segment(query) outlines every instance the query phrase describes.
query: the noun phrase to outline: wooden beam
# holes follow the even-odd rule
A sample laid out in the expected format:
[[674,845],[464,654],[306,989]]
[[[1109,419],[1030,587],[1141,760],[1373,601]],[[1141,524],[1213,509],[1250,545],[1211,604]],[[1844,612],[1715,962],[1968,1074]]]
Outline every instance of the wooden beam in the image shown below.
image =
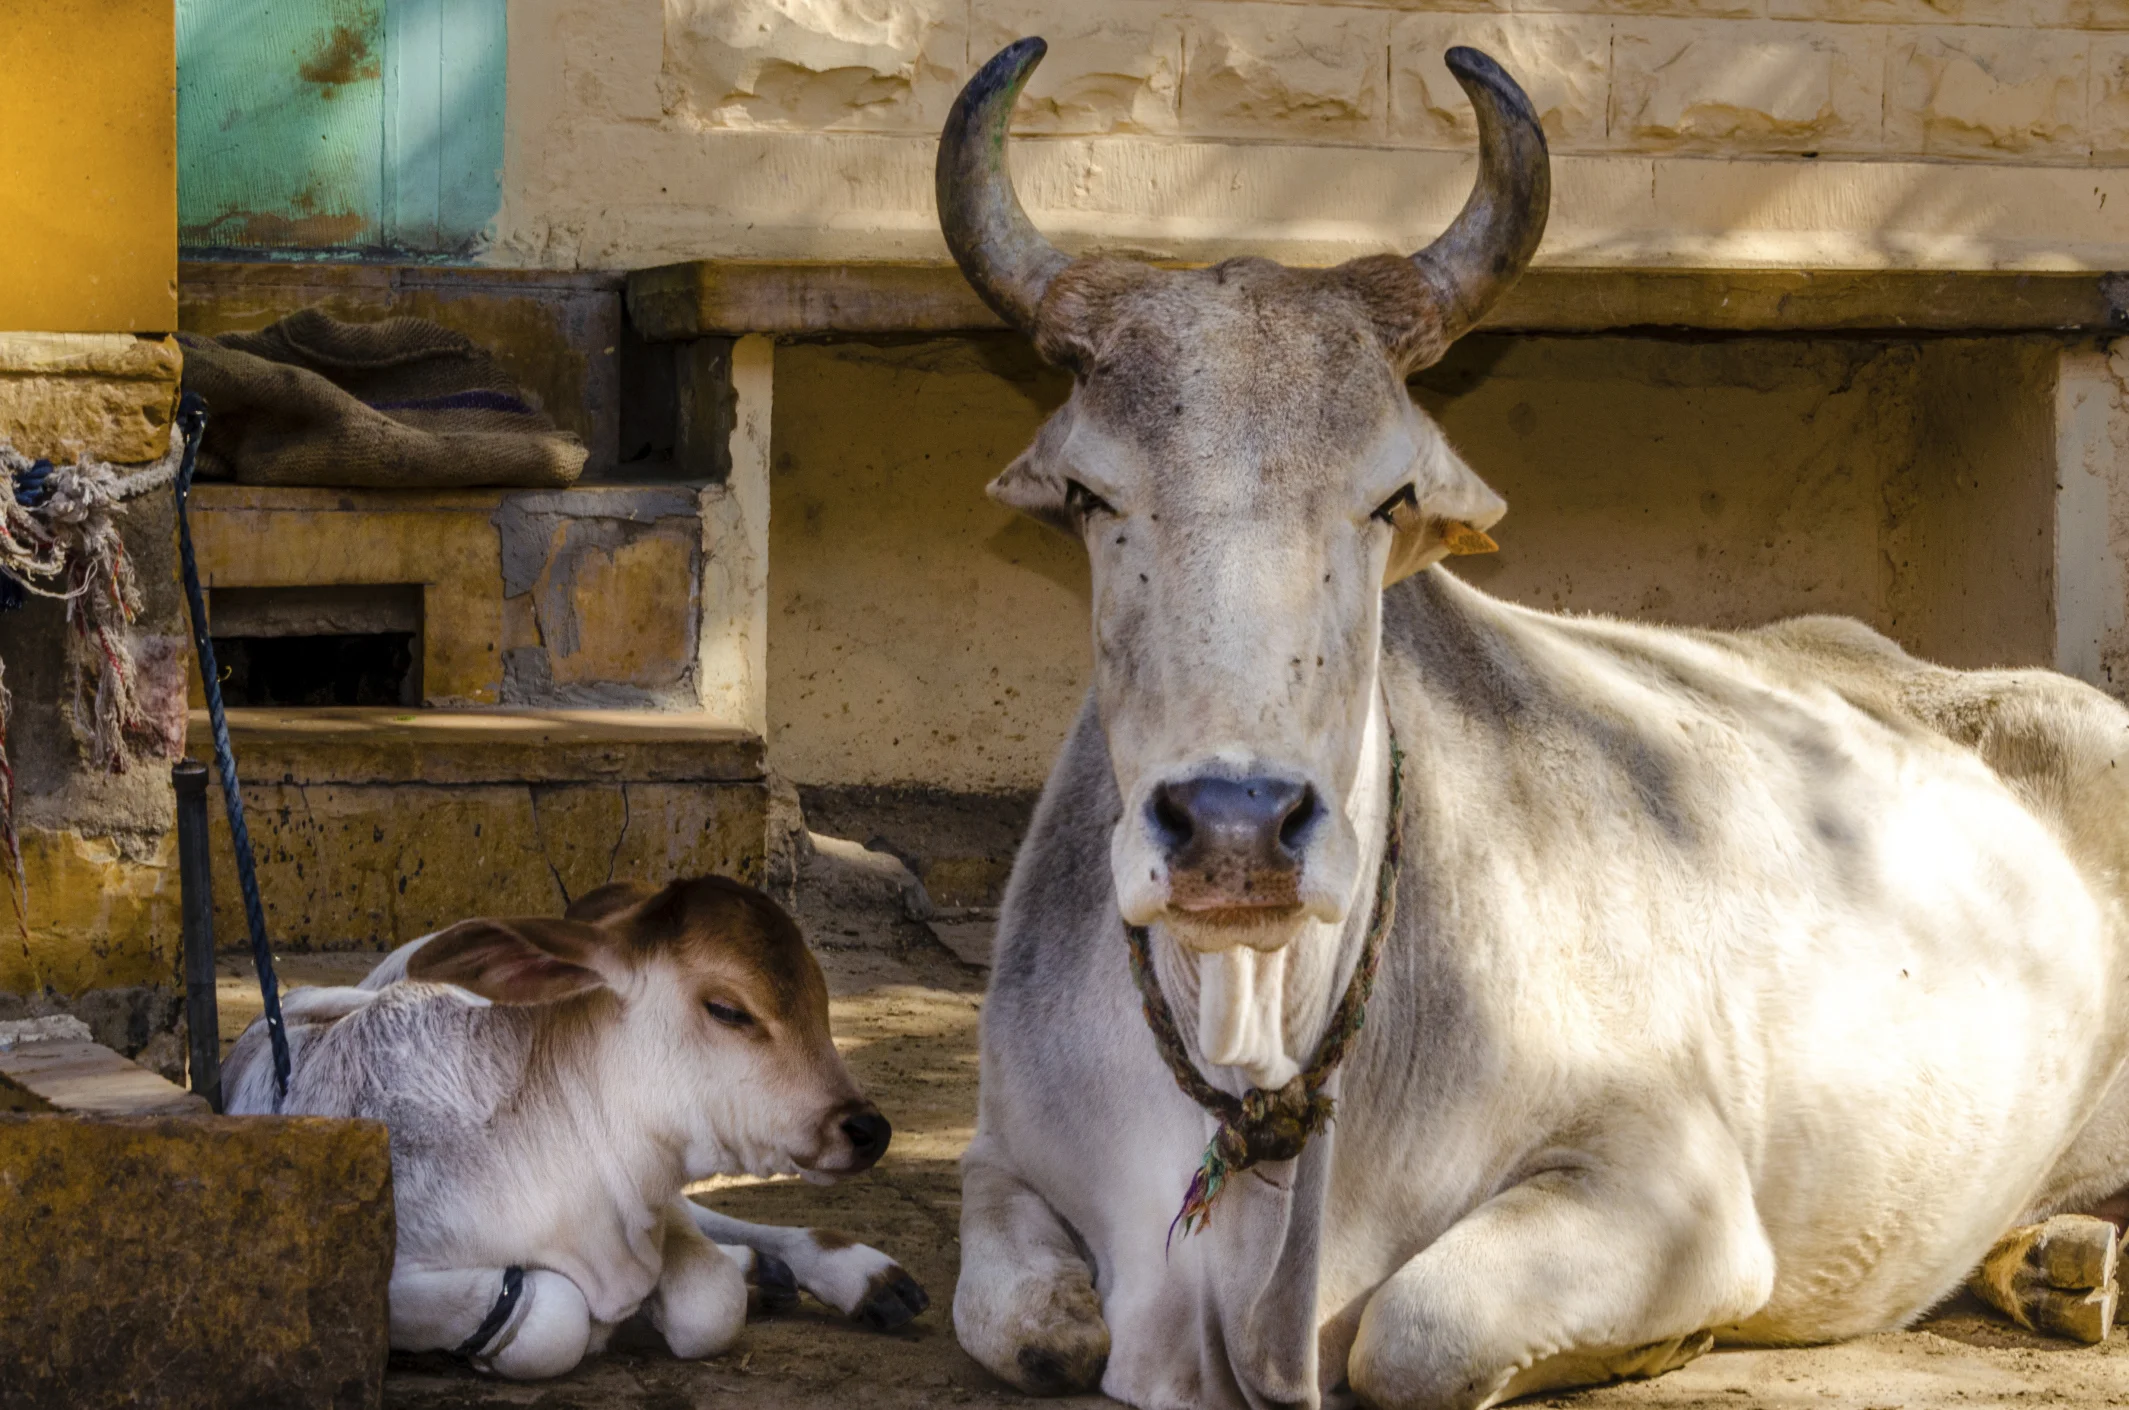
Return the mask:
[[[2129,332],[2129,275],[2090,272],[1683,270],[1543,267],[1530,272],[1481,325],[1490,330],[1541,333],[1680,330],[1713,333]],[[820,264],[704,260],[638,271],[627,280],[630,315],[642,337],[664,340],[757,333],[783,337],[962,333],[1003,327],[950,264]]]

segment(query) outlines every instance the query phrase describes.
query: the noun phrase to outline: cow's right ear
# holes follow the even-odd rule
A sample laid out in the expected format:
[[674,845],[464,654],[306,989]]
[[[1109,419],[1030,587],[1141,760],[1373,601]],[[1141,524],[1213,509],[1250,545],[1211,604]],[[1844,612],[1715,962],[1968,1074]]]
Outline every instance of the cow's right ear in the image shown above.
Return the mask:
[[526,918],[469,920],[450,927],[421,946],[408,960],[407,976],[409,980],[457,985],[497,1004],[526,1005],[549,1003],[606,986],[607,980],[598,967],[602,948],[612,943],[597,927],[573,920]]
[[1069,434],[1069,407],[1051,416],[1038,431],[1033,443],[987,485],[986,493],[995,503],[1023,514],[1076,538],[1080,529],[1073,519],[1069,501],[1069,476],[1061,469],[1063,444]]

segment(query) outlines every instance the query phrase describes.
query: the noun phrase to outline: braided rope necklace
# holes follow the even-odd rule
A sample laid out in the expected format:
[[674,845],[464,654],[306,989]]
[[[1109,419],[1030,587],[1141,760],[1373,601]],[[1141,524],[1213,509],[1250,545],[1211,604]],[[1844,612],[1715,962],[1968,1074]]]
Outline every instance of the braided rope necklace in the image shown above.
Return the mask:
[[1378,869],[1372,915],[1354,971],[1309,1065],[1275,1092],[1253,1087],[1239,1097],[1211,1084],[1193,1061],[1154,972],[1148,928],[1127,925],[1131,970],[1156,1047],[1179,1088],[1219,1122],[1168,1231],[1170,1244],[1179,1225],[1186,1236],[1208,1225],[1211,1206],[1231,1178],[1260,1163],[1295,1159],[1333,1117],[1335,1102],[1322,1091],[1362,1027],[1380,960],[1381,941],[1394,920],[1396,882],[1401,852],[1402,755],[1393,730],[1388,739],[1390,758],[1388,816],[1384,851]]

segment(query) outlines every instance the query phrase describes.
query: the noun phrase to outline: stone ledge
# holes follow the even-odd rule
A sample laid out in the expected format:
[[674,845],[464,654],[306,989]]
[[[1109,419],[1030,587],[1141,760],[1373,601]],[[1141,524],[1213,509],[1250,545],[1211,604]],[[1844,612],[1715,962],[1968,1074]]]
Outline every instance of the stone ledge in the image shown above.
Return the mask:
[[[1734,334],[1821,332],[2119,332],[2129,328],[2129,276],[2113,273],[1889,270],[1861,271],[1570,268],[1553,266],[1532,269],[1480,325],[1495,332],[1578,333],[1649,329]],[[630,315],[645,338],[664,340],[760,333],[786,337],[961,333],[1004,327],[951,264],[699,260],[638,271],[629,278]]]
[[84,1117],[0,1114],[0,1265],[11,1272],[0,1284],[0,1404],[11,1410],[95,1410],[141,1403],[146,1387],[162,1410],[197,1410],[234,1405],[377,1407],[387,1352],[386,1292],[395,1249],[388,1138],[379,1123],[300,1117]]
[[[240,777],[247,784],[417,784],[427,786],[612,782],[681,783],[755,782],[764,776],[764,749],[761,737],[678,713],[622,710],[457,710],[411,711],[390,708],[252,709],[226,712]],[[189,749],[195,758],[211,758],[211,743],[205,711],[191,714]]]
[[[79,1038],[37,1038],[0,1047],[0,1086],[10,1087],[52,1111],[87,1116],[172,1116],[212,1114],[207,1101],[83,1036]],[[75,1030],[86,1036],[86,1027],[74,1021]],[[51,1019],[30,1022],[50,1024]]]

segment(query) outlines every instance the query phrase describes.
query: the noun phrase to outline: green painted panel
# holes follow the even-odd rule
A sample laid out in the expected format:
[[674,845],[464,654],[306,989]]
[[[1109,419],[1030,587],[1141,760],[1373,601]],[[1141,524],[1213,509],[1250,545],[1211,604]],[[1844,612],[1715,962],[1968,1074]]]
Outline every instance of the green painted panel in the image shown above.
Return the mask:
[[500,206],[506,54],[506,0],[177,0],[180,241],[187,247],[315,257],[351,254],[463,254],[471,248]]

